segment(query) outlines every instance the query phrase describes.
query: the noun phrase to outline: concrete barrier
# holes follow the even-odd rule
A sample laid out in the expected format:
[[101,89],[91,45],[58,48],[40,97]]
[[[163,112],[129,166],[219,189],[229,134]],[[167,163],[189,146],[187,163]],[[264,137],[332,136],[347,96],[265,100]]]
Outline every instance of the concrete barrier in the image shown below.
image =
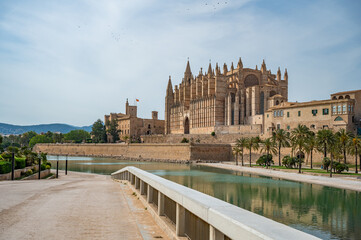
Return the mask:
[[111,174],[112,178],[129,181],[135,190],[139,195],[143,196],[143,201],[149,204],[156,212],[158,216],[167,216],[168,221],[174,224],[175,228],[170,224],[162,224],[169,228],[164,230],[172,238],[182,239],[182,237],[187,237],[191,239],[211,239],[209,240],[222,239],[290,239],[294,240],[303,239],[318,239],[316,237],[274,221],[210,196],[165,179],[137,168],[129,166]]

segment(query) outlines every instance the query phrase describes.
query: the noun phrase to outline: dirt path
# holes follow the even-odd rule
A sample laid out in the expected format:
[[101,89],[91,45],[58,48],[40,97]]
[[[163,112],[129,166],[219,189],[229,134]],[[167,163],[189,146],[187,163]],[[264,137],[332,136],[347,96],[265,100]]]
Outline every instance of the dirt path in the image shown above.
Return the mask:
[[168,239],[141,203],[131,195],[131,191],[128,186],[112,180],[108,176],[71,172],[66,176],[61,172],[61,178],[52,180],[10,181],[0,181],[0,239],[118,239],[152,239],[157,238]]

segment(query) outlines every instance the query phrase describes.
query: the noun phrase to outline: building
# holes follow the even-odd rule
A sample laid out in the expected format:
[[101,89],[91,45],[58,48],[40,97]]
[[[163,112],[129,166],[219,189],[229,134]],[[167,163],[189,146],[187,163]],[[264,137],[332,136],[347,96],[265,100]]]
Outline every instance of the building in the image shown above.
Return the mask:
[[[106,124],[114,120],[117,121],[118,128],[119,132],[119,136],[121,140],[126,136],[133,140],[138,140],[141,135],[162,134],[164,133],[164,120],[158,120],[158,111],[152,111],[152,119],[143,119],[137,117],[137,106],[130,106],[127,99],[125,107],[125,114],[121,113],[110,113],[110,115],[104,115],[104,121]],[[112,142],[112,137],[108,134],[107,136],[108,142]]]
[[342,128],[355,134],[361,134],[361,90],[342,92],[331,94],[330,99],[326,100],[305,102],[300,103],[296,102],[285,102],[273,107],[266,111],[265,116],[265,134],[269,135],[276,129],[281,129],[289,130],[295,128],[299,124],[305,125],[313,131],[317,131],[321,129],[330,129],[337,131]]
[[171,79],[169,77],[165,100],[165,134],[210,134],[211,132],[222,133],[243,133],[252,131],[260,134],[262,131],[264,113],[270,108],[288,101],[288,74],[286,69],[282,80],[281,77],[281,72],[279,68],[277,74],[273,74],[267,69],[264,60],[259,71],[257,65],[255,69],[244,68],[241,59],[239,59],[236,69],[232,63],[230,69],[224,63],[222,72],[218,65],[213,70],[210,62],[207,72],[203,73],[201,68],[198,76],[193,76],[188,60],[183,79],[179,85],[175,85],[173,90]]

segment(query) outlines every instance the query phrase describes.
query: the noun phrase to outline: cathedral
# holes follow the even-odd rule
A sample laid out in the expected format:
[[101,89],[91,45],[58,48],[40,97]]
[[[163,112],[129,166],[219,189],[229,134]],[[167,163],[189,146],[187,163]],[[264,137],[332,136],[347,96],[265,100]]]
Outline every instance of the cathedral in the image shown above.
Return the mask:
[[201,68],[198,75],[194,76],[188,60],[183,79],[179,85],[172,86],[171,77],[169,77],[165,100],[165,134],[197,134],[226,133],[259,133],[263,132],[264,120],[264,113],[270,108],[288,101],[288,74],[286,69],[282,80],[280,68],[278,68],[277,74],[273,74],[268,70],[264,60],[259,71],[257,65],[254,69],[244,68],[240,57],[236,69],[232,63],[229,69],[225,63],[222,72],[217,63],[213,70],[210,62],[207,72],[203,73]]

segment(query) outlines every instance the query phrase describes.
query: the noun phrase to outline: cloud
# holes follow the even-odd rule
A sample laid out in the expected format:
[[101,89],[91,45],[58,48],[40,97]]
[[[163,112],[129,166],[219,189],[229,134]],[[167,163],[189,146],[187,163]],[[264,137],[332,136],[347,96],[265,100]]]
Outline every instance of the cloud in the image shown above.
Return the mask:
[[280,65],[282,70],[287,67],[290,78],[290,100],[299,101],[327,98],[331,92],[359,88],[359,81],[354,73],[361,63],[360,18],[350,14],[352,4],[341,5],[336,1],[284,2],[279,5],[264,1],[108,1],[40,1],[8,2],[0,13],[0,111],[0,122],[23,124],[62,122],[78,125],[88,125],[107,113],[124,111],[125,99],[139,98],[138,111],[140,116],[150,118],[151,110],[159,110],[160,117],[164,117],[164,97],[168,76],[172,75],[173,84],[178,84],[181,80],[187,57],[190,58],[193,75],[197,74],[200,68],[206,69],[209,61],[229,64],[242,56],[245,67],[254,67],[265,59],[268,66],[274,73]]

